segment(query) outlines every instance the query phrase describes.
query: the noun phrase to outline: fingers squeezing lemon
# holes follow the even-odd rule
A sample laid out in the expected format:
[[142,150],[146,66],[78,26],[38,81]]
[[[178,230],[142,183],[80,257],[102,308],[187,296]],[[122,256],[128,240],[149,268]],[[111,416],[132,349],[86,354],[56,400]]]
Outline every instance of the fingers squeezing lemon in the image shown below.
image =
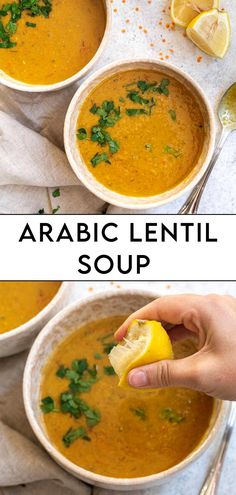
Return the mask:
[[165,359],[173,359],[173,352],[170,339],[167,333],[159,322],[155,321],[150,321],[134,320],[131,324],[125,337],[118,345],[113,348],[109,355],[110,362],[120,379],[119,386],[128,387],[127,375],[131,369]]
[[219,0],[172,0],[171,7],[171,16],[176,25],[186,28],[186,33],[189,39],[204,52],[211,56],[219,58],[223,58],[228,50],[230,43],[231,30],[230,25],[229,15],[225,12],[219,10]]

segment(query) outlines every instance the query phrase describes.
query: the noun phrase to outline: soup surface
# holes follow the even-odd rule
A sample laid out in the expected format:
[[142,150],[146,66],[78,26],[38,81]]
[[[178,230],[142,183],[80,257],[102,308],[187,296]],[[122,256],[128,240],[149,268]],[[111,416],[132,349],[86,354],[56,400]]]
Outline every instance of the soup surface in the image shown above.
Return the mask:
[[52,442],[63,455],[74,463],[88,470],[104,475],[116,477],[141,477],[162,471],[176,464],[186,457],[200,442],[209,425],[213,409],[213,399],[197,392],[186,389],[165,389],[154,391],[138,391],[118,388],[118,378],[114,375],[107,356],[113,344],[113,333],[126,317],[118,316],[101,320],[87,325],[76,331],[59,345],[45,367],[41,388],[42,407],[46,431]]
[[148,70],[134,70],[125,72],[121,72],[109,78],[96,87],[89,95],[85,101],[79,113],[77,125],[77,143],[83,158],[89,170],[99,182],[108,188],[121,194],[137,197],[142,196],[146,197],[165,192],[182,182],[190,173],[196,164],[203,147],[204,131],[203,117],[195,97],[179,82],[171,77],[167,78],[164,74]]
[[[103,0],[52,0],[50,3],[52,8],[47,18],[43,15],[31,16],[31,10],[22,11],[22,16],[17,22],[17,30],[11,37],[11,42],[16,43],[14,47],[0,49],[0,69],[15,79],[32,84],[50,84],[65,80],[81,70],[94,56],[100,44],[104,34],[106,22],[106,15]],[[6,27],[10,14],[0,18]],[[43,1],[38,3],[43,6]]]
[[0,282],[0,334],[10,331],[27,322],[37,314],[50,302],[57,292],[62,282]]

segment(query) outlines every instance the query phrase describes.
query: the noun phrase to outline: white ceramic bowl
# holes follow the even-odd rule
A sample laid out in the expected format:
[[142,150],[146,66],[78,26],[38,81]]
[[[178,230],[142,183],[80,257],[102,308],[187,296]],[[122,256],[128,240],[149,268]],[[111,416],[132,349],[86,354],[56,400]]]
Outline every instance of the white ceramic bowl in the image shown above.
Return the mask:
[[[137,59],[135,60],[123,61],[106,66],[99,70],[87,79],[80,87],[75,94],[69,106],[65,121],[64,134],[64,140],[66,153],[71,166],[77,176],[86,187],[93,193],[106,202],[123,208],[140,209],[145,209],[159,206],[174,200],[183,194],[195,185],[202,176],[206,169],[213,154],[215,141],[215,124],[213,112],[205,94],[199,85],[188,75],[178,68],[168,63],[155,60],[149,60]],[[110,190],[103,185],[91,174],[84,161],[77,144],[76,132],[77,128],[77,118],[84,101],[95,87],[108,77],[118,73],[119,72],[137,68],[142,69],[148,69],[160,71],[175,78],[187,87],[195,96],[203,112],[205,129],[205,138],[202,152],[193,170],[185,180],[167,192],[153,196],[145,197],[136,197],[123,195]]]
[[20,352],[30,347],[39,332],[52,317],[69,303],[73,284],[68,282],[62,282],[62,283],[57,292],[48,305],[43,308],[37,315],[25,323],[10,331],[0,335],[0,358],[12,355]]
[[48,437],[44,427],[42,414],[39,409],[41,380],[43,370],[48,358],[57,345],[72,332],[83,325],[94,320],[118,314],[129,314],[157,297],[154,293],[138,290],[120,290],[100,293],[96,295],[79,301],[71,305],[62,311],[51,320],[42,331],[35,341],[28,357],[24,374],[23,387],[24,403],[28,419],[37,438],[54,460],[67,471],[76,477],[90,484],[114,490],[139,490],[160,484],[169,481],[172,477],[177,475],[200,456],[222,431],[227,421],[230,405],[216,400],[215,412],[210,427],[201,443],[190,455],[177,465],[161,473],[145,477],[126,479],[103,476],[86,470],[74,464],[65,458],[54,446]]
[[103,38],[99,47],[95,54],[88,64],[75,74],[65,80],[55,83],[46,85],[29,84],[11,77],[1,70],[0,71],[0,83],[10,88],[21,91],[33,93],[41,92],[50,92],[59,90],[66,87],[83,78],[92,68],[98,60],[104,50],[108,40],[110,34],[111,28],[111,5],[109,0],[103,0],[105,8],[106,14],[106,26]]

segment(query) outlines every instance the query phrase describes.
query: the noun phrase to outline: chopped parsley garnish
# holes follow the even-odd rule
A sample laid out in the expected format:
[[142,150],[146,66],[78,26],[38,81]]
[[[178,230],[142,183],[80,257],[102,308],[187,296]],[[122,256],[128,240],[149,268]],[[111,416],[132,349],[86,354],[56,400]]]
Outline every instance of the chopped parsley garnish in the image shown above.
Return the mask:
[[95,359],[100,360],[102,359],[102,355],[99,353],[95,353],[94,356]]
[[170,422],[171,423],[178,423],[176,424],[183,422],[185,418],[183,415],[175,411],[174,409],[170,408],[164,408],[161,412],[160,417],[161,415],[161,418],[166,420]]
[[28,21],[25,23],[27,27],[35,28],[37,25],[36,23],[28,22]]
[[[67,367],[63,364],[60,365],[55,374],[60,379],[69,381],[69,383],[66,390],[58,396],[59,409],[56,410],[54,400],[50,397],[44,398],[41,402],[41,410],[46,414],[55,411],[70,415],[73,418],[77,419],[84,417],[86,421],[88,428],[93,428],[101,421],[101,415],[99,411],[90,407],[88,403],[81,398],[80,394],[83,393],[88,392],[97,380],[97,369],[96,365],[89,366],[87,359],[74,359],[69,367]],[[82,438],[86,440],[90,439],[87,434],[87,432],[82,426],[75,430],[70,428],[63,438],[64,444],[69,447],[71,443],[79,438]]]
[[66,366],[62,365],[58,368],[58,369],[56,373],[56,377],[57,376],[60,378],[65,378],[66,374],[66,373],[68,370],[69,369],[64,367]]
[[52,214],[54,214],[58,213],[59,209],[60,211],[60,206],[55,207],[57,208],[52,209]]
[[[133,117],[143,115],[151,115],[153,107],[157,104],[156,98],[153,97],[150,93],[157,93],[169,96],[169,87],[170,81],[167,79],[163,79],[160,83],[154,82],[150,83],[146,81],[139,81],[128,84],[125,85],[126,91],[126,99],[122,96],[119,97],[119,102],[124,103],[128,100],[134,104],[142,106],[144,108],[123,108],[121,115],[121,111],[120,106],[116,106],[114,100],[106,100],[99,106],[95,101],[89,111],[95,116],[98,116],[98,122],[88,131],[87,129],[83,128],[78,129],[76,133],[78,140],[82,141],[88,139],[102,147],[106,147],[107,145],[108,150],[101,153],[98,152],[91,158],[90,163],[94,168],[98,165],[103,162],[111,164],[110,156],[118,152],[120,148],[120,144],[115,140],[107,130],[107,128],[114,127],[124,114],[130,117]],[[149,93],[148,98],[143,96],[144,93]],[[150,151],[152,149],[147,147]]]
[[60,197],[60,189],[59,188],[55,189],[52,193],[52,196],[55,198]]
[[[22,12],[26,11],[28,15],[32,17],[41,16],[48,18],[52,9],[52,0],[20,0],[19,2],[15,1],[6,4],[1,7],[0,12],[0,48],[11,48],[16,46],[16,42],[11,42],[11,37],[16,33],[17,29],[17,23],[22,16]],[[36,27],[35,23],[26,21],[26,26],[31,27]],[[7,16],[7,21],[4,25],[1,19]]]
[[76,135],[79,140],[83,140],[87,139],[87,132],[85,128],[81,128],[77,131]]
[[84,413],[88,427],[93,427],[97,425],[100,421],[101,419],[101,415],[99,411],[92,409],[88,408]]
[[169,113],[171,118],[175,123],[176,121],[176,114],[175,110],[171,110],[173,109],[169,110]]
[[170,154],[176,158],[180,157],[181,155],[181,151],[175,149],[168,145],[167,144],[164,148],[164,153],[166,153]]
[[138,81],[137,84],[138,88],[140,89],[142,93],[149,91],[161,94],[163,94],[166,96],[170,95],[169,94],[169,90],[168,85],[169,87],[170,81],[167,79],[163,79],[159,84],[155,82],[154,83],[150,83],[146,81]]
[[107,153],[103,152],[105,153],[96,153],[92,159],[91,158],[91,163],[93,167],[95,167],[102,162],[104,162],[110,164],[112,164],[111,163],[108,157]]
[[109,133],[106,131],[100,126],[93,126],[91,130],[91,141],[96,142],[102,146],[105,146],[107,143],[109,147],[109,151],[113,154],[116,153],[119,149],[119,144],[117,141],[113,140]]
[[146,99],[141,96],[140,96],[138,91],[129,91],[127,97],[128,98],[133,102],[140,104],[147,104],[149,103],[149,99]]
[[144,409],[140,408],[132,408],[131,411],[142,420],[145,420],[146,418],[147,417],[145,412]]
[[38,214],[41,215],[45,214],[45,211],[43,207],[42,209],[40,209],[38,210]]
[[46,414],[50,413],[54,411],[55,411],[55,404],[53,399],[49,396],[43,399],[42,399],[40,407],[43,413]]
[[111,366],[104,366],[104,373],[109,376],[112,376],[116,374],[114,368]]
[[109,354],[111,351],[117,344],[113,342],[107,342],[109,343],[104,343],[103,350],[103,351],[105,354]]
[[143,109],[129,108],[131,109],[126,109],[126,113],[127,115],[132,117],[133,116],[139,115],[148,114],[147,110]]
[[87,433],[86,429],[84,427],[80,426],[80,427],[76,429],[70,428],[67,432],[63,437],[63,442],[66,447],[70,447],[71,444],[75,441],[80,438],[84,440],[89,441],[91,440]]

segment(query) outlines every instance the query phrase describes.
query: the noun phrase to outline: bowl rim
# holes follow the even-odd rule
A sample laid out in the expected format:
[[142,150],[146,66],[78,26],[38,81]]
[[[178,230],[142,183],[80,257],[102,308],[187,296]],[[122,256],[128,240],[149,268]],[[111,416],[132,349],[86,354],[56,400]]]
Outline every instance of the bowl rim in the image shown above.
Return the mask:
[[153,298],[162,297],[157,292],[144,289],[116,289],[99,292],[91,296],[87,296],[74,302],[61,311],[49,321],[36,338],[27,358],[23,378],[23,398],[26,415],[33,431],[39,441],[56,462],[68,472],[74,476],[88,483],[103,487],[108,486],[115,490],[125,488],[130,489],[133,487],[142,489],[149,484],[154,484],[169,479],[178,474],[198,458],[208,448],[215,438],[218,431],[224,422],[224,418],[229,416],[231,405],[229,402],[219,400],[220,408],[213,424],[209,429],[202,442],[186,457],[181,462],[170,468],[162,472],[143,477],[129,478],[117,478],[103,475],[92,472],[81,467],[68,460],[64,455],[60,453],[47,437],[43,427],[40,427],[40,422],[36,420],[33,410],[30,393],[31,372],[32,368],[37,361],[37,357],[38,349],[46,338],[57,324],[61,322],[69,315],[83,306],[100,299],[123,296],[136,295]]
[[46,84],[30,84],[13,78],[9,76],[5,72],[0,70],[0,84],[10,88],[16,90],[23,92],[34,93],[45,93],[50,92],[57,91],[71,85],[77,81],[83,78],[91,70],[98,60],[103,53],[106,47],[111,33],[112,21],[112,8],[109,0],[103,0],[106,14],[106,24],[102,40],[97,50],[94,55],[88,63],[79,71],[65,80],[56,83]]
[[[171,202],[175,200],[193,188],[202,177],[208,166],[213,155],[216,137],[216,129],[215,114],[207,96],[199,84],[186,72],[177,66],[169,62],[161,61],[157,58],[139,57],[138,58],[124,59],[108,64],[97,70],[84,81],[77,90],[70,103],[66,114],[64,126],[64,145],[66,154],[71,167],[76,175],[86,188],[95,195],[104,201],[115,206],[127,209],[140,210],[144,210],[149,208],[158,207]],[[168,192],[148,197],[143,197],[129,196],[118,193],[109,189],[101,183],[90,173],[91,183],[84,172],[89,171],[80,152],[77,160],[71,151],[75,149],[76,141],[70,140],[71,120],[78,103],[84,102],[89,93],[84,94],[94,82],[101,77],[101,81],[105,80],[109,72],[114,70],[118,71],[127,68],[127,70],[131,69],[134,64],[142,64],[153,65],[158,71],[171,71],[192,86],[199,98],[205,106],[209,128],[209,141],[205,158],[196,175],[190,180],[188,184],[181,183],[168,191],[172,192],[169,197],[161,197]],[[175,187],[179,186],[183,184],[182,188],[176,192]],[[80,170],[77,165],[78,161],[82,166]],[[139,200],[145,199],[145,202],[138,203]]]
[[[55,295],[43,309],[29,320],[19,326],[0,335],[0,344],[7,341],[12,339],[16,336],[23,334],[26,332],[30,332],[33,327],[40,323],[40,320],[46,317],[50,312],[58,303],[63,297],[69,287],[70,282],[61,281],[61,284]],[[26,281],[29,282],[37,282],[35,281]],[[54,282],[52,281],[43,281],[46,282]],[[18,282],[20,281],[15,281]]]

